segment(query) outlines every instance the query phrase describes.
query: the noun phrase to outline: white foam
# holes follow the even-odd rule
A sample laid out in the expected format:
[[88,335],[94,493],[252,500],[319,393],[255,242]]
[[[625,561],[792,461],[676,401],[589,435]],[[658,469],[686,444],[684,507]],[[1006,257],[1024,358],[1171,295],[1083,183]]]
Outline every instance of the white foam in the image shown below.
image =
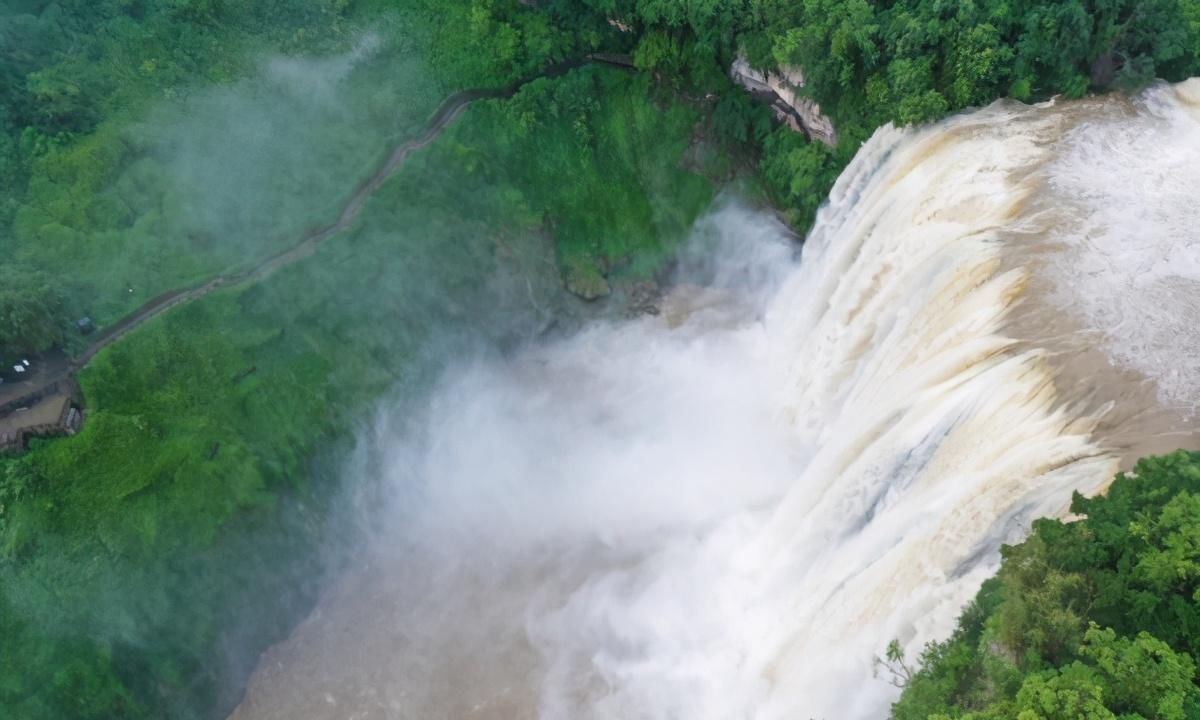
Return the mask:
[[[996,550],[1035,513],[1056,511],[1072,489],[1097,485],[1111,466],[1055,403],[1037,353],[1009,354],[1001,326],[1023,283],[1020,273],[997,274],[999,248],[990,234],[1016,201],[1007,175],[1040,152],[1022,135],[1002,147],[1004,124],[978,122],[949,148],[934,130],[918,136],[882,131],[848,172],[797,267],[780,256],[782,229],[734,208],[703,224],[716,256],[764,259],[731,272],[714,267],[698,273],[742,296],[766,289],[733,326],[704,309],[672,329],[658,319],[602,326],[511,361],[476,364],[452,376],[440,391],[417,442],[403,442],[388,460],[407,510],[397,522],[406,543],[463,548],[456,562],[504,567],[559,556],[572,567],[543,571],[558,579],[530,589],[523,633],[539,655],[539,713],[546,718],[678,718],[724,720],[731,717],[866,716],[883,711],[896,689],[872,676],[873,658],[895,637],[912,652],[948,631],[959,609],[994,565]],[[737,256],[719,249],[741,245]]]
[[1193,93],[1200,80],[1192,80],[1189,86],[1158,86],[1136,98],[1134,111],[1115,104],[1074,127],[1066,136],[1048,172],[1057,198],[1070,213],[1068,222],[1058,225],[1051,238],[1067,247],[1054,266],[1059,279],[1056,300],[1064,310],[1082,315],[1084,325],[1097,330],[1108,354],[1121,364],[1156,380],[1163,400],[1191,413],[1198,409],[1196,390],[1200,385],[1200,229],[1200,105],[1183,101],[1191,86]]

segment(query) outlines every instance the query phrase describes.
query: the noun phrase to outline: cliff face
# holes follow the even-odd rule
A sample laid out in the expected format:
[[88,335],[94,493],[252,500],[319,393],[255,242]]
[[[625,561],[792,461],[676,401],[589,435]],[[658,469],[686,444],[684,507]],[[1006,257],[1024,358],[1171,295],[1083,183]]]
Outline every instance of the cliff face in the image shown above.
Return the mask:
[[770,104],[777,118],[796,131],[804,133],[810,138],[832,146],[837,143],[837,133],[832,121],[821,113],[819,105],[814,101],[797,93],[805,84],[802,72],[797,68],[783,67],[779,73],[761,71],[752,67],[744,56],[739,56],[731,66],[730,75],[735,82]]

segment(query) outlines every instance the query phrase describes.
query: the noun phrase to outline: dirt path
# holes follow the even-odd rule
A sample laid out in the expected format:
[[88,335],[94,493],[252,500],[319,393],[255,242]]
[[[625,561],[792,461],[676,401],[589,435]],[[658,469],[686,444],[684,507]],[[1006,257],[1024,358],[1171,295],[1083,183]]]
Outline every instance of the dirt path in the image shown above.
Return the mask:
[[485,98],[506,96],[515,93],[514,89],[499,91],[467,91],[450,95],[433,115],[424,135],[396,147],[373,175],[359,185],[355,192],[346,202],[334,223],[312,229],[303,235],[295,245],[260,262],[252,268],[241,272],[220,274],[194,286],[171,291],[153,298],[116,323],[106,328],[87,349],[72,361],[65,374],[71,374],[85,366],[101,351],[150,320],[174,308],[201,298],[218,289],[261,281],[277,270],[312,255],[320,244],[350,228],[356,220],[367,201],[412,153],[428,146],[474,101]]

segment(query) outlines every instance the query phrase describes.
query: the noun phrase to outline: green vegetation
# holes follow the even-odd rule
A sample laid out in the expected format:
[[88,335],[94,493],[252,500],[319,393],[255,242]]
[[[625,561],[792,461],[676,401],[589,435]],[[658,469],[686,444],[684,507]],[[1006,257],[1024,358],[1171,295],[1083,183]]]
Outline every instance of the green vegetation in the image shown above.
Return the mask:
[[[259,285],[227,289],[154,321],[97,357],[79,376],[90,414],[79,436],[35,445],[22,457],[0,459],[0,705],[19,718],[210,718],[228,711],[260,650],[281,637],[310,605],[350,491],[338,476],[351,432],[377,398],[394,389],[418,393],[448,346],[525,338],[564,314],[563,280],[585,293],[652,275],[713,196],[714,186],[683,163],[701,114],[628,73],[590,68],[531,84],[509,101],[477,103],[431,148],[412,157],[369,203],[357,227]],[[87,312],[106,325],[160,292],[253,263],[296,242],[309,228],[331,222],[356,185],[373,172],[389,146],[417,135],[442,97],[463,87],[504,87],[595,46],[614,31],[602,22],[565,33],[519,2],[278,2],[10,3],[0,14],[0,70],[5,76],[0,121],[0,250],[7,260],[0,295],[5,351],[41,350],[59,341],[65,320]]]
[[18,3],[0,12],[0,73],[5,79],[0,119],[0,254],[62,279],[70,312],[108,324],[155,295],[268,256],[295,242],[306,229],[332,221],[338,207],[381,158],[381,149],[420,130],[433,109],[449,92],[468,87],[502,87],[577,53],[578,33],[551,32],[547,17],[513,2],[366,2],[290,0],[251,4],[191,0],[110,0],[106,2]]
[[14,264],[0,265],[0,360],[10,359],[15,356],[43,352],[60,343],[62,338],[62,294],[54,285],[54,281],[43,273]]
[[[516,186],[527,188],[519,202],[537,216],[547,218],[568,287],[584,296],[606,294],[607,276],[645,278],[666,261],[674,247],[668,240],[681,239],[712,196],[712,184],[678,167],[689,146],[692,127],[699,121],[698,113],[673,102],[668,95],[647,102],[651,88],[646,77],[631,79],[618,72],[584,71],[559,80],[538,80],[503,106],[484,109],[491,121],[469,127],[486,129],[473,140],[491,162],[490,174],[507,167]],[[555,186],[545,182],[550,178],[571,178],[570,182]],[[514,127],[512,134],[496,133],[492,127]],[[654,133],[654,128],[671,129],[664,133]]]
[[0,704],[24,718],[209,717],[228,709],[258,651],[284,634],[311,598],[345,487],[320,462],[339,458],[338,447],[375,400],[397,386],[416,393],[436,367],[437,347],[527,336],[563,313],[562,279],[549,257],[557,245],[566,265],[616,283],[648,276],[713,197],[713,183],[679,166],[700,114],[655,94],[648,79],[615,70],[588,68],[528,85],[511,100],[477,103],[429,149],[413,156],[367,205],[358,228],[258,285],[220,292],[158,319],[98,356],[79,377],[91,414],[79,436],[40,444],[20,459],[0,461],[0,635]]
[[1046,519],[1036,521],[1032,535],[1019,545],[1004,548],[1002,566],[996,577],[987,581],[950,640],[928,646],[892,715],[897,720],[944,718],[1051,720],[1119,718],[1126,720],[1181,720],[1200,717],[1200,687],[1196,685],[1200,638],[1200,453],[1182,453],[1140,460],[1132,474],[1118,476],[1105,496],[1089,499],[1076,495],[1070,510],[1085,517],[1075,523]]

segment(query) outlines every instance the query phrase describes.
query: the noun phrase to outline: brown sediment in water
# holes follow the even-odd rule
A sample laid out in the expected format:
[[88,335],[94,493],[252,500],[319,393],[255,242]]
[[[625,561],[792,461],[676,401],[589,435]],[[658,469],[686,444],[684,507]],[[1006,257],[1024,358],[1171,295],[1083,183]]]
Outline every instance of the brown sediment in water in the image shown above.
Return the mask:
[[[1045,361],[1050,367],[1059,405],[1069,405],[1085,414],[1100,416],[1093,434],[1099,444],[1118,458],[1120,471],[1129,471],[1140,457],[1200,447],[1200,418],[1184,409],[1163,401],[1158,382],[1138,370],[1118,365],[1104,348],[1106,340],[1102,330],[1089,328],[1083,315],[1053,299],[1062,295],[1066,278],[1056,276],[1050,264],[1064,259],[1071,250],[1060,240],[1075,220],[1071,200],[1057,193],[1041,165],[1015,181],[1025,189],[1013,218],[1013,229],[1000,233],[1002,270],[1019,269],[1027,274],[1027,287],[1009,317],[1005,333],[1019,342],[1015,350],[1039,349],[1045,353]],[[1064,124],[1073,125],[1101,113],[1136,116],[1135,104],[1125,96],[1076,102],[1056,111]]]
[[1100,419],[1093,433],[1098,443],[1118,456],[1121,471],[1129,470],[1140,457],[1200,446],[1200,424],[1195,417],[1161,401],[1158,383],[1133,369],[1118,367],[1098,344],[1097,333],[1084,327],[1070,312],[1053,307],[1044,297],[1049,292],[1035,270],[1024,300],[1014,311],[1009,322],[1009,332],[1020,341],[1018,348],[1038,347],[1048,352],[1044,360],[1052,367],[1052,377],[1060,404],[1081,404],[1087,414],[1100,413]]
[[[437,717],[479,720],[533,720],[540,717],[539,679],[547,670],[523,623],[534,595],[549,603],[560,602],[596,568],[616,568],[628,561],[602,547],[576,552],[566,564],[552,551],[517,568],[474,568],[466,572],[453,553],[442,554],[384,542],[371,544],[325,593],[312,613],[283,641],[266,650],[249,680],[245,697],[227,720],[428,720],[418,708],[438,708]],[[604,691],[581,681],[575,689],[581,696]],[[453,579],[453,594],[444,586]]]
[[[413,717],[404,709],[425,706],[444,708],[444,717],[513,720],[536,717],[535,682],[513,682],[525,667],[530,674],[537,668],[536,653],[523,636],[519,622],[507,627],[488,618],[521,617],[523,607],[507,607],[504,598],[522,597],[521,593],[497,591],[486,582],[458,584],[454,601],[446,604],[446,595],[435,591],[439,574],[449,570],[428,565],[397,569],[400,560],[391,554],[370,551],[327,592],[311,615],[284,641],[268,649],[261,657],[243,700],[228,720],[390,720]],[[419,637],[423,627],[440,631],[437,657],[422,656],[429,640]],[[444,616],[475,617],[473,625],[448,632]],[[511,586],[532,580],[514,576],[504,581]],[[465,608],[488,609],[476,613]]]

